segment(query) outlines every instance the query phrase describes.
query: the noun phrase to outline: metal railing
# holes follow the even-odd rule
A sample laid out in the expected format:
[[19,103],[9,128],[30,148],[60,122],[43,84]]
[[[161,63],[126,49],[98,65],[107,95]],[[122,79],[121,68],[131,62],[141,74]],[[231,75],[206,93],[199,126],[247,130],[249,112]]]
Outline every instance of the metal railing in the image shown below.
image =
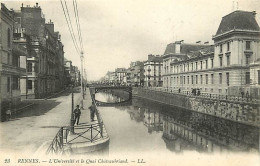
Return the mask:
[[105,127],[103,123],[96,123],[94,124],[89,124],[85,125],[73,126],[74,130],[72,133],[71,128],[71,126],[61,127],[56,135],[53,140],[46,152],[46,154],[63,154],[64,150],[64,148],[67,144],[80,143],[92,143],[105,138],[108,138],[108,134],[107,134],[106,130],[104,130]]
[[259,103],[259,99],[253,98],[249,96],[250,97],[243,96],[245,97],[239,96],[229,95],[225,95],[210,93],[201,92],[199,95],[197,93],[196,95],[192,93],[189,91],[185,90],[181,90],[179,94],[179,92],[178,89],[167,88],[159,87],[145,87],[145,89],[147,89],[157,91],[169,93],[178,94],[189,96],[192,96],[197,97],[210,99],[217,100],[222,100],[231,101],[240,102],[255,103]]
[[64,143],[63,142],[63,128],[61,127],[56,135],[53,140],[51,144],[48,149],[47,148],[46,154],[62,154],[63,152]]

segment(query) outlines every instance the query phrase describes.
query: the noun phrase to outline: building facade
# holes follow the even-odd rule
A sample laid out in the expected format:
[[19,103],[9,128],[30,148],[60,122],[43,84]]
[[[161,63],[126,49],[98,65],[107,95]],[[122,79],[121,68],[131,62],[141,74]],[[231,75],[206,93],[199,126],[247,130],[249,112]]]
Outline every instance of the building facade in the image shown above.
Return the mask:
[[133,86],[143,86],[144,84],[144,63],[139,61],[135,61],[137,62],[131,62],[130,67],[130,85]]
[[[54,25],[52,21],[45,23],[45,19],[43,16],[40,6],[39,7],[37,2],[34,7],[26,6],[26,7],[22,5],[21,10],[15,11],[16,29],[15,28],[16,36],[18,41],[23,39],[23,45],[25,45],[30,55],[27,58],[27,75],[26,81],[22,81],[21,87],[26,87],[26,91],[22,93],[25,98],[43,98],[48,96],[63,89],[64,87],[64,55],[63,46],[59,32],[54,32]],[[28,36],[25,39],[24,36]]]
[[158,55],[148,55],[148,60],[144,62],[144,86],[151,87],[151,86],[156,87],[161,87],[163,83],[162,78],[162,58]]
[[25,64],[27,53],[26,49],[18,44],[13,42],[14,18],[14,12],[7,9],[5,5],[1,3],[0,20],[1,18],[0,25],[0,81],[0,104],[1,102],[0,109],[0,117],[1,121],[5,120],[5,113],[7,109],[12,109],[19,105],[21,98],[20,81],[20,77],[26,75],[26,68]]
[[[163,57],[164,79],[164,87],[179,91],[191,91],[191,89],[200,89],[202,93],[212,93],[221,94],[238,95],[245,94],[248,92],[252,95],[256,90],[250,87],[259,85],[259,53],[260,47],[259,43],[260,35],[259,27],[255,18],[255,12],[235,11],[223,17],[216,34],[213,37],[214,45],[210,46],[206,45],[198,45],[184,55],[180,55],[181,51],[177,48],[182,48],[183,44],[180,42],[175,42],[173,47],[171,49],[167,47]],[[170,53],[175,51],[175,53]]]

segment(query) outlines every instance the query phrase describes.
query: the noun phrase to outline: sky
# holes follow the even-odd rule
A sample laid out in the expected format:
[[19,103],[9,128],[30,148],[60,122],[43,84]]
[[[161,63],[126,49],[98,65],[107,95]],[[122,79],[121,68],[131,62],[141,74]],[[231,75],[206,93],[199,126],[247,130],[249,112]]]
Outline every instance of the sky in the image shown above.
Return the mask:
[[[85,61],[84,66],[86,70],[88,80],[96,80],[105,75],[107,71],[114,71],[115,68],[122,67],[128,68],[131,61],[146,61],[149,54],[159,55],[163,54],[167,45],[168,44],[178,40],[184,40],[185,43],[194,43],[197,41],[207,42],[213,45],[212,36],[216,33],[222,17],[235,10],[255,11],[258,13],[256,17],[259,25],[260,23],[260,0],[164,0],[77,0],[84,51],[84,57]],[[60,1],[59,0],[17,1],[3,1],[8,9],[20,10],[21,4],[34,6],[37,1],[41,7],[47,23],[50,19],[55,25],[55,31],[59,31],[61,35],[61,40],[64,45],[65,57],[72,61],[73,65],[80,67],[80,55],[76,53],[63,12]],[[70,14],[71,19],[76,37],[78,39],[75,19],[73,11],[73,0],[66,0]]]

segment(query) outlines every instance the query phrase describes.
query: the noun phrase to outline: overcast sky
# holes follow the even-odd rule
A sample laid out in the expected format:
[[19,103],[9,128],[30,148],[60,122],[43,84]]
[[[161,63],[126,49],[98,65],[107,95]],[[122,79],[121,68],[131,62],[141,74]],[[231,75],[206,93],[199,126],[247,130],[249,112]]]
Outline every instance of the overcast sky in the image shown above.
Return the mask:
[[[85,52],[85,66],[87,71],[88,79],[93,80],[98,79],[106,74],[107,71],[112,71],[118,67],[124,67],[128,68],[131,61],[142,60],[146,60],[148,54],[157,54],[161,55],[165,52],[166,45],[177,40],[184,40],[185,43],[194,43],[197,41],[208,41],[213,45],[212,37],[216,32],[222,17],[231,12],[233,8],[233,0],[83,0],[77,0],[84,48]],[[36,2],[38,2],[41,7],[47,23],[51,18],[55,25],[55,31],[60,31],[65,50],[65,57],[73,61],[73,65],[80,66],[80,57],[76,52],[64,17],[60,1],[51,1],[41,0]],[[259,24],[260,6],[260,0],[235,0],[233,9],[237,9],[237,1],[239,10],[253,11],[257,11],[257,21]],[[36,1],[3,1],[7,7],[16,10],[20,10],[21,4],[34,6]],[[75,35],[77,35],[75,20],[72,1],[67,0],[71,18],[74,28]]]

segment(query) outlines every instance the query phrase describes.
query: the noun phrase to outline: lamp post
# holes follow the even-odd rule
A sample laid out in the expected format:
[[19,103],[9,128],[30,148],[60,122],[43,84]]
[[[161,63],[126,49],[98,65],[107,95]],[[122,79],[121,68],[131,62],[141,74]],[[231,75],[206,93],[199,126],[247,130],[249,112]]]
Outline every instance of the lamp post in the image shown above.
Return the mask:
[[72,101],[71,107],[72,105],[71,110],[71,125],[70,123],[71,128],[71,132],[74,133],[74,116],[73,112],[74,108],[74,92],[73,91],[74,85],[71,85],[71,89],[72,99],[71,97]]
[[81,57],[80,55],[81,61],[81,98],[82,96],[81,101],[81,107],[83,110],[83,102],[84,96],[83,92],[84,94],[83,89],[83,58],[84,60],[83,52],[81,52]]

